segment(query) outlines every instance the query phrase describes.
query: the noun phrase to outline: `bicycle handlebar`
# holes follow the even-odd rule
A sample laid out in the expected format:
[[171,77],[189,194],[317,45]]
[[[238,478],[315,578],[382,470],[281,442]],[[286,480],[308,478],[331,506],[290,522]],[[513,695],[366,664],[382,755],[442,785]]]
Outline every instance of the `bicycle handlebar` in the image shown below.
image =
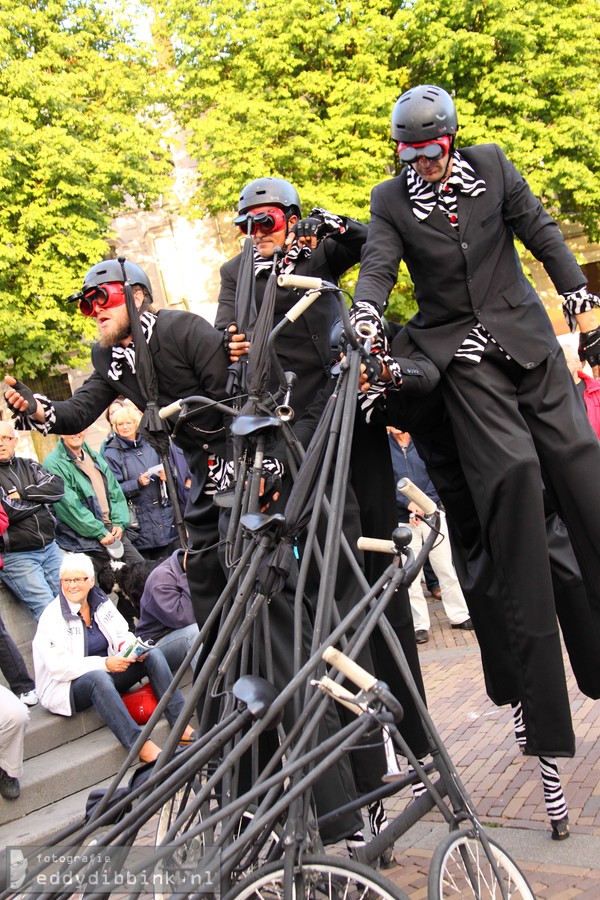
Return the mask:
[[277,282],[280,287],[295,287],[302,288],[306,290],[321,290],[324,285],[329,283],[323,281],[323,279],[316,277],[294,275],[292,274],[282,274],[278,276]]
[[322,658],[332,666],[337,669],[362,690],[369,691],[377,684],[377,678],[340,651],[333,647],[327,647],[322,654]]
[[179,412],[181,409],[184,401],[181,399],[179,399],[166,406],[159,409],[159,417],[162,419],[166,419]]
[[357,541],[357,545],[358,549],[365,551],[393,554],[397,553],[394,543],[387,539],[369,538],[371,537],[360,536]]
[[355,695],[350,691],[324,674],[319,680],[313,682],[314,685],[350,710],[359,717],[365,711],[356,701]]
[[436,512],[437,507],[433,500],[432,500],[408,478],[401,478],[397,484],[397,489],[422,508],[426,515],[431,515]]

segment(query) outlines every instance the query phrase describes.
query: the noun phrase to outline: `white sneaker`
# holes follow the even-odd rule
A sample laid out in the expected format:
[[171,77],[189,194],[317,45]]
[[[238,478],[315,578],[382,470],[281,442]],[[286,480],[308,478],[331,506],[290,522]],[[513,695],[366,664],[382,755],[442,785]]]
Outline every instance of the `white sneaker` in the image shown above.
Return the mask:
[[29,691],[24,693],[19,696],[19,700],[26,705],[31,707],[36,705],[39,699],[35,689]]

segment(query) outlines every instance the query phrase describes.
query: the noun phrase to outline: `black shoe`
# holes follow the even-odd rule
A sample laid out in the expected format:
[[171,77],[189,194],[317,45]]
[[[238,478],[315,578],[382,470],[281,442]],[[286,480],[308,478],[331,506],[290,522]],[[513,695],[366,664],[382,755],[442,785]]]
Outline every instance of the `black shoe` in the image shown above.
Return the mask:
[[473,624],[470,618],[467,618],[464,622],[457,624],[451,624],[451,628],[461,630],[470,631],[474,630]]
[[4,770],[0,768],[0,793],[5,799],[10,800],[17,799],[20,795],[20,786],[17,778],[9,776]]
[[415,630],[415,639],[417,644],[423,644],[429,642],[429,631],[422,629],[424,630]]
[[569,824],[569,820],[568,815],[559,820],[551,821],[551,827],[552,831],[551,836],[553,840],[560,841],[568,839],[570,835]]

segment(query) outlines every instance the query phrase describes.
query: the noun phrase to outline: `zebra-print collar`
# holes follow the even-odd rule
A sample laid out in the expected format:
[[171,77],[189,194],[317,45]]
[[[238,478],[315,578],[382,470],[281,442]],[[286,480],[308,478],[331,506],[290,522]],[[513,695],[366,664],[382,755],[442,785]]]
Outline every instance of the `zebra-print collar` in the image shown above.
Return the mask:
[[407,170],[407,184],[412,211],[416,218],[421,221],[427,218],[433,211],[438,201],[447,215],[449,203],[455,203],[456,192],[476,196],[486,190],[485,182],[477,176],[468,162],[462,158],[459,152],[454,152],[451,175],[444,184],[444,191],[435,190],[437,186],[424,181],[415,171],[412,167]]

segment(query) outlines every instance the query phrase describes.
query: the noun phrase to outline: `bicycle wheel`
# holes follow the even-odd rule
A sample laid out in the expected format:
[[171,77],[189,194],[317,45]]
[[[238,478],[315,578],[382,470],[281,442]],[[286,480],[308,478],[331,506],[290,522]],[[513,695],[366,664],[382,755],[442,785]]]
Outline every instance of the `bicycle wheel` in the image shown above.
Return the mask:
[[[186,864],[191,864],[196,860],[200,860],[204,851],[205,843],[205,836],[201,834],[189,840],[171,854],[163,858],[155,865],[154,894],[155,900],[165,900],[173,894],[173,883],[178,884],[178,874]],[[155,847],[160,844],[176,819],[194,799],[199,784],[195,778],[193,782],[189,782],[164,803],[159,812],[155,836]],[[208,813],[208,802],[184,823],[183,827],[179,829],[178,835],[205,818]],[[167,886],[163,892],[162,884]]]
[[[294,876],[295,882],[291,896],[285,900],[325,900],[329,898],[349,900],[407,900],[407,896],[389,880],[378,872],[354,860],[332,857],[306,857],[301,867],[296,867]],[[240,882],[227,895],[225,900],[281,900],[284,896],[284,871],[281,863],[274,863],[266,866],[254,874]]]
[[[455,831],[447,835],[438,845],[433,854],[430,866],[428,881],[428,900],[444,900],[455,897],[466,898],[473,897],[479,900],[502,897],[502,889],[483,845],[472,831]],[[527,900],[535,900],[534,895],[525,877],[510,855],[488,836],[491,852],[502,880],[502,885],[508,898]]]
[[[154,891],[155,900],[165,900],[173,895],[173,885],[180,886],[183,873],[202,861],[206,844],[215,845],[219,842],[220,824],[214,831],[204,832],[189,839],[172,853],[159,861],[155,866]],[[256,841],[249,847],[236,868],[231,874],[232,881],[236,881],[262,865],[275,850],[279,843],[282,831],[276,823],[270,830],[266,830],[261,841]],[[200,783],[195,779],[193,783],[189,783],[178,791],[160,810],[155,837],[155,845],[159,845],[175,820],[192,803]],[[219,807],[215,798],[206,801],[194,815],[190,815],[179,830],[178,835],[204,820]],[[256,809],[251,806],[242,813],[230,840],[243,842],[244,830],[253,821]],[[162,889],[163,883],[167,888]]]

